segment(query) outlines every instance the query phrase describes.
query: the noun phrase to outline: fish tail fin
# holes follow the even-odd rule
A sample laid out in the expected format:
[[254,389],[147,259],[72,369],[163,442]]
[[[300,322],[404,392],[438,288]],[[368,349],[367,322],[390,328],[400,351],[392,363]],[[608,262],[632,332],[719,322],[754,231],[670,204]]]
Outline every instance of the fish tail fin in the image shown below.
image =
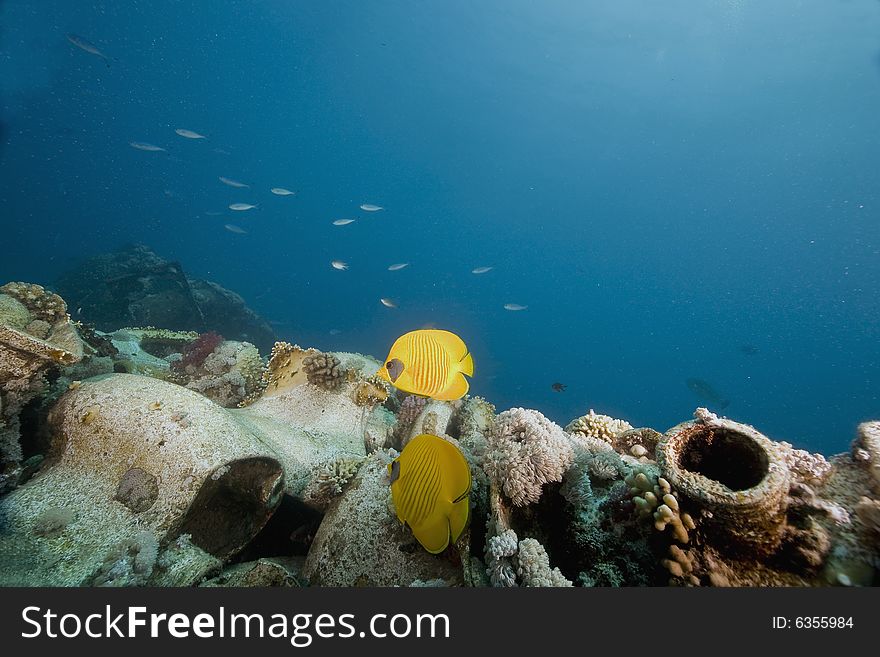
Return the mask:
[[460,362],[460,368],[462,373],[472,377],[474,373],[474,366],[473,357],[469,351]]

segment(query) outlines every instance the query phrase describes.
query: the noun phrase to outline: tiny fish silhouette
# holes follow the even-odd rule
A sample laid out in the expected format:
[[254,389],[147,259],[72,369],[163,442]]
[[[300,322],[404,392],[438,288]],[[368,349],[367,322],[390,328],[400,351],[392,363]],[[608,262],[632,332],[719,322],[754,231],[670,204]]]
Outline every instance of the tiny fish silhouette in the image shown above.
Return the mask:
[[221,176],[219,176],[219,180],[225,184],[232,187],[239,188],[248,188],[249,185],[236,180]]
[[552,389],[557,392],[562,392],[566,389],[567,385],[557,382],[556,382],[551,385]]
[[165,149],[150,143],[134,141],[129,143],[129,145],[134,148],[139,150],[151,152],[156,152],[165,151]]
[[65,36],[68,40],[68,41],[85,52],[95,55],[103,59],[108,67],[110,66],[110,59],[93,44],[81,36],[70,33]]
[[730,400],[725,398],[707,381],[697,378],[688,378],[685,382],[686,386],[698,397],[715,405],[722,410],[729,405]]
[[179,128],[174,131],[177,135],[190,139],[206,139],[205,136],[191,130]]

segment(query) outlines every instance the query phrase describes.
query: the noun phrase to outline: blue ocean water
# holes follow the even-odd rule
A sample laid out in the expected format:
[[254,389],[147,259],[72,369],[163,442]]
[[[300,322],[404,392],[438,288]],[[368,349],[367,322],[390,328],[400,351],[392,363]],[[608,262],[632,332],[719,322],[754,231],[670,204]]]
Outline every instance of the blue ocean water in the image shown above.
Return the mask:
[[[427,324],[456,331],[468,342],[477,364],[471,390],[503,408],[532,406],[562,424],[591,409],[662,430],[689,417],[701,401],[684,382],[703,378],[731,403],[722,412],[779,440],[828,453],[845,451],[859,421],[880,417],[880,8],[878,0],[725,0],[702,2],[447,0],[442,2],[245,0],[208,3],[164,0],[89,2],[1,0],[0,22],[0,279],[51,283],[79,259],[137,241],[182,264],[188,273],[230,287],[273,323],[280,337],[304,345],[384,356],[398,334]],[[68,33],[83,36],[108,57],[107,61],[70,43]],[[132,140],[164,147],[157,153],[133,149]],[[248,213],[227,210],[235,201],[259,205]],[[248,190],[225,186],[219,175],[249,183]],[[194,130],[208,139],[184,139],[176,128]],[[270,187],[295,189],[295,196],[275,196]],[[359,210],[363,202],[381,205],[379,213]],[[330,267],[333,258],[350,264],[345,272]],[[508,302],[528,306],[517,313],[502,308]]]

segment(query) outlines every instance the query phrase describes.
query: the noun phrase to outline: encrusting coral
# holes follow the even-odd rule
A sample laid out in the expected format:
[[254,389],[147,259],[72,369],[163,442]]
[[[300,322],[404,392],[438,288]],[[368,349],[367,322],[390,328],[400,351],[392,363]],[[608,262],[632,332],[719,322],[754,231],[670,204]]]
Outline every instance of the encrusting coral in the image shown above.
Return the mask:
[[488,446],[483,465],[490,478],[514,505],[521,506],[535,502],[541,497],[543,484],[559,481],[574,458],[574,451],[570,440],[564,431],[538,411],[521,408],[513,408],[498,415],[488,435]]

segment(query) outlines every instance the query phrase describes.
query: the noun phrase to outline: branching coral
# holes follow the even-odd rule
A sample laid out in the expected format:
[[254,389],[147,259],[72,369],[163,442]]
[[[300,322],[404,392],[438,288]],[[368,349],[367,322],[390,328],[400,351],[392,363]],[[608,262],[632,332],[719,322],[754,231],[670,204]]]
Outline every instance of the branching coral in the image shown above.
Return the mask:
[[654,477],[644,470],[634,471],[626,480],[637,512],[640,517],[651,517],[657,530],[661,532],[669,527],[674,538],[681,543],[685,544],[689,542],[688,530],[693,530],[697,527],[691,516],[687,513],[681,513],[678,500],[668,481],[662,477]]
[[574,452],[569,438],[562,429],[539,412],[531,409],[513,408],[498,415],[488,435],[488,448],[483,465],[490,478],[517,507],[535,502],[540,498],[543,484],[560,481],[574,458]]
[[324,464],[319,468],[316,476],[303,492],[302,497],[305,503],[320,510],[324,510],[336,495],[341,494],[348,482],[354,477],[364,460],[359,457],[340,457]]
[[611,444],[612,439],[619,433],[633,429],[632,425],[623,420],[615,419],[609,416],[595,413],[593,409],[590,409],[588,414],[575,419],[565,427],[565,431],[575,435],[575,437],[581,435],[602,440]]
[[331,391],[338,389],[341,384],[345,381],[345,370],[341,367],[340,360],[332,354],[326,353],[315,353],[304,358],[302,362],[302,367],[305,372],[309,382],[326,390]]

